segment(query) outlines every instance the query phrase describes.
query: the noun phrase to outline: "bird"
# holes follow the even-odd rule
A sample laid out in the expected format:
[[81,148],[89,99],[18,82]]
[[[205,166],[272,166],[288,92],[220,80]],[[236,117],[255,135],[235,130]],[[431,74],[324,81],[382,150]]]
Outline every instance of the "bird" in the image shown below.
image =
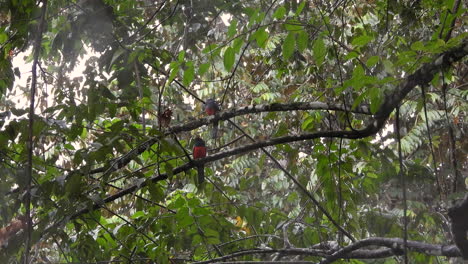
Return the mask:
[[[194,139],[193,154],[193,158],[194,160],[206,157],[207,150],[206,148],[205,141],[201,138],[199,136]],[[204,167],[202,163],[201,165],[197,165],[198,177],[198,185],[201,185],[204,181]]]
[[172,110],[170,108],[166,108],[163,113],[159,114],[158,117],[159,122],[160,126],[164,128],[165,127],[169,127],[171,120],[172,114]]
[[[220,109],[218,103],[212,98],[210,98],[206,100],[204,108],[206,114],[210,116],[213,115],[215,115]],[[212,138],[216,138],[217,137],[218,127],[218,121],[217,121],[213,123],[213,127],[211,133]]]

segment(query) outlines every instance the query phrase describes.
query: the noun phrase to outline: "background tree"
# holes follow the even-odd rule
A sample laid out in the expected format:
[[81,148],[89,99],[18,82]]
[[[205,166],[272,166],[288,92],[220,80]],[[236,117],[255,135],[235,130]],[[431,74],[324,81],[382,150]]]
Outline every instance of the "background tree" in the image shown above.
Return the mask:
[[[467,257],[466,201],[452,207],[451,201],[462,199],[466,191],[467,152],[466,115],[468,104],[466,55],[468,48],[465,7],[458,0],[376,1],[221,1],[41,0],[2,0],[0,8],[0,151],[1,203],[0,258],[10,263],[155,262],[282,261],[340,262],[346,259],[353,263],[449,263],[448,257]],[[194,137],[201,136],[209,149],[207,158],[191,160]],[[214,97],[222,111],[210,117],[204,113],[203,102]],[[205,183],[196,186],[196,168],[205,165]],[[219,121],[217,138],[211,139],[211,126]],[[17,66],[23,56],[30,66]],[[80,77],[70,77],[81,71]]]

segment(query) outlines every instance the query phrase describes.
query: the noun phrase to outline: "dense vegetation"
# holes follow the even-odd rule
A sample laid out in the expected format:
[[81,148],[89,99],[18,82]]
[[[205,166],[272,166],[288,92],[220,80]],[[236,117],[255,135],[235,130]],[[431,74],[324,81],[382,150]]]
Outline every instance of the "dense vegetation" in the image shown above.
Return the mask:
[[[462,204],[467,188],[467,150],[468,48],[466,6],[459,0],[261,1],[189,0],[0,0],[0,228],[0,263],[162,263],[244,261],[309,261],[313,263],[446,263],[468,256],[467,228],[468,196]],[[193,139],[199,136],[207,143],[208,157],[192,160]],[[207,117],[203,104],[208,98],[214,98],[222,111]],[[199,166],[205,166],[205,182],[200,184],[196,174]],[[217,137],[211,138],[215,122],[219,124]]]

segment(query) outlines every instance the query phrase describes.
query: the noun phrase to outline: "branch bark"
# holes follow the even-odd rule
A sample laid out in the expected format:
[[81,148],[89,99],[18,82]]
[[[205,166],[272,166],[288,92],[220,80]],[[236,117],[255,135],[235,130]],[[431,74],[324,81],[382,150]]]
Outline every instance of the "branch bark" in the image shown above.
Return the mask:
[[[264,249],[253,249],[236,252],[231,254],[211,259],[206,261],[194,262],[194,264],[205,264],[223,261],[249,255],[281,254],[284,256],[309,256],[326,257],[320,264],[331,263],[339,259],[370,259],[385,258],[402,254],[404,241],[400,238],[394,238],[374,237],[360,240],[346,247],[336,250],[332,250],[326,247],[317,246],[317,248],[302,248]],[[434,256],[459,257],[461,254],[455,245],[435,245],[417,241],[408,241],[408,250]],[[372,249],[361,249],[365,247],[376,247],[380,248]]]

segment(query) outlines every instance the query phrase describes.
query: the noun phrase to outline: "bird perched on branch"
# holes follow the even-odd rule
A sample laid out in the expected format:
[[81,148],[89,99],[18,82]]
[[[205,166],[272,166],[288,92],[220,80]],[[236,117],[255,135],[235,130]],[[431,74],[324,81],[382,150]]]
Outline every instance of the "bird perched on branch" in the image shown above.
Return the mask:
[[[207,115],[215,115],[220,110],[219,106],[216,101],[212,98],[210,98],[206,100],[204,108]],[[213,127],[211,133],[212,138],[216,138],[217,137],[218,127],[218,123],[217,121],[213,123]]]
[[[206,157],[207,151],[205,143],[203,139],[199,137],[194,138],[193,155],[193,159],[198,159]],[[199,165],[198,167],[197,165],[198,177],[198,185],[201,185],[204,181],[204,167],[203,165]]]
[[161,127],[169,127],[171,120],[172,114],[172,110],[170,108],[166,108],[162,114],[161,112],[158,116],[159,123]]

